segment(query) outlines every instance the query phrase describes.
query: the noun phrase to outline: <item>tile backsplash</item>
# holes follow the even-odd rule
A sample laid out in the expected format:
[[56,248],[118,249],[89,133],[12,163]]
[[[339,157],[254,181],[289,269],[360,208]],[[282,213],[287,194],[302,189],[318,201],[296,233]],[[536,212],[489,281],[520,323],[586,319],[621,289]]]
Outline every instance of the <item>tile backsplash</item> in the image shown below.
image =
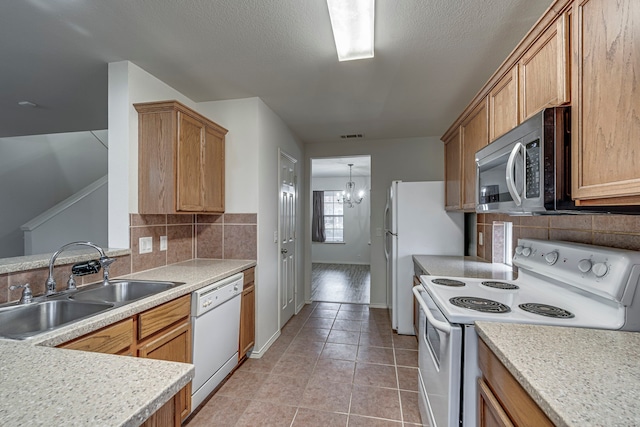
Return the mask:
[[[133,273],[195,258],[232,259],[257,259],[257,214],[242,214],[226,213],[221,215],[207,214],[185,215],[144,215],[130,214],[130,225],[131,269]],[[139,241],[140,237],[152,237],[152,252],[144,254],[139,254]],[[160,251],[160,236],[167,236],[167,251]]]
[[492,256],[492,231],[494,222],[511,222],[513,226],[512,252],[515,247],[519,238],[534,238],[546,240],[560,240],[618,248],[634,250],[640,250],[640,216],[628,215],[612,215],[608,214],[596,215],[583,215],[521,216],[510,216],[503,214],[477,214],[477,232],[483,232],[484,238],[484,246],[477,245],[477,256],[491,262]]
[[[196,258],[233,259],[257,259],[257,214],[235,214],[227,213],[219,215],[148,215],[130,214],[130,241],[131,255],[119,256],[110,269],[111,278]],[[9,291],[9,287],[14,284],[30,283],[34,294],[39,295],[44,294],[44,284],[48,275],[48,268],[40,268],[0,275],[0,303],[19,300],[22,290]],[[71,265],[55,265],[54,274],[59,290],[65,289]],[[139,241],[140,237],[152,237],[152,252],[139,254]],[[102,272],[77,278],[78,286],[98,282],[102,277]],[[160,236],[167,236],[167,250],[160,251]]]

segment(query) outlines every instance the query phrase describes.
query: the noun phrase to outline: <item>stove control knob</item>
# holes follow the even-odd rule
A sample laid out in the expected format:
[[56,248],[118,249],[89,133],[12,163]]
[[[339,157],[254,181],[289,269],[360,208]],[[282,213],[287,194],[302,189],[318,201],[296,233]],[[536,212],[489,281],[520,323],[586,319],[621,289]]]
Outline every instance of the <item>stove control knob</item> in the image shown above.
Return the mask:
[[527,247],[524,247],[522,250],[522,255],[526,257],[528,257],[531,253],[531,248]]
[[609,268],[608,267],[605,263],[595,263],[592,268],[594,273],[596,277],[602,277],[607,274]]
[[522,246],[518,246],[515,248],[515,252],[517,255],[521,255],[523,251],[523,247]]
[[587,259],[581,259],[578,264],[578,268],[582,273],[586,273],[590,271],[592,267],[592,263],[591,260]]
[[558,259],[559,255],[557,251],[553,251],[548,253],[544,256],[546,263],[549,265],[554,265]]

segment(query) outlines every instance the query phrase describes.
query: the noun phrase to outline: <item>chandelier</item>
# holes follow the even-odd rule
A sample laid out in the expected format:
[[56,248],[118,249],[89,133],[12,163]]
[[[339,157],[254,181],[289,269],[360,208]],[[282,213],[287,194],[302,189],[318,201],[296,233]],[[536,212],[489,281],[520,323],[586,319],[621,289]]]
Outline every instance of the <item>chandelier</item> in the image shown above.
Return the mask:
[[364,198],[365,192],[363,189],[357,190],[355,182],[352,179],[352,171],[353,163],[348,164],[350,169],[349,176],[349,180],[345,186],[345,191],[342,192],[338,200],[339,203],[346,205],[350,208],[354,208],[355,204],[360,204]]

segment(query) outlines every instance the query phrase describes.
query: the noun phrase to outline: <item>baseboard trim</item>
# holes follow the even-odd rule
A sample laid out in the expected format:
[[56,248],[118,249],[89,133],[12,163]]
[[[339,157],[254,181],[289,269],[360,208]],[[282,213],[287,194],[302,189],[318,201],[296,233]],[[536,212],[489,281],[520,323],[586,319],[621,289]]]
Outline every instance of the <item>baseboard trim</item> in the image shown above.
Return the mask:
[[258,350],[256,351],[257,350],[252,351],[250,355],[247,357],[258,359],[262,357],[268,350],[281,334],[280,330],[279,330],[274,334],[273,334],[264,346]]
[[385,304],[380,304],[370,303],[369,306],[371,308],[382,309],[386,309],[389,307]]

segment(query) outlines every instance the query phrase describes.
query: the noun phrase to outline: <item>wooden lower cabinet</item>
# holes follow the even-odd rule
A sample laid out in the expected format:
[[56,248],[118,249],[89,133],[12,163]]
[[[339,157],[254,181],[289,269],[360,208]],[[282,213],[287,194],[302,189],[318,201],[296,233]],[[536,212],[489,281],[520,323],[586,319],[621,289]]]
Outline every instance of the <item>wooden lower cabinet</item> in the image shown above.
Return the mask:
[[[191,363],[191,325],[190,320],[188,317],[185,321],[174,327],[159,333],[138,346],[138,356],[140,357],[161,360]],[[191,382],[177,394],[176,402],[177,406],[176,416],[179,420],[178,424],[188,416],[191,411]]]
[[[58,346],[62,348],[141,357],[160,360],[191,363],[192,348],[191,337],[190,304],[190,295],[187,295],[148,310],[94,332]],[[191,410],[191,383],[189,383],[161,408],[148,419],[143,425],[149,427],[180,426],[182,422],[189,414]]]
[[244,359],[248,351],[254,346],[255,340],[255,267],[244,272],[243,292],[241,298],[240,332],[239,341],[239,360]]
[[555,426],[551,421],[482,340],[479,340],[478,357],[482,376],[479,380],[478,394],[479,410],[478,425],[483,427],[504,426],[533,427],[550,427]]

